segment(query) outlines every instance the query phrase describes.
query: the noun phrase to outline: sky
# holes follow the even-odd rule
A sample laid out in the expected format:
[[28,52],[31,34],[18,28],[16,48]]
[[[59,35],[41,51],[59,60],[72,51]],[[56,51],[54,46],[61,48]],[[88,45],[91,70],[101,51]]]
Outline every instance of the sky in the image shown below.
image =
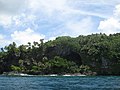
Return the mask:
[[27,42],[39,41],[40,39],[44,39],[45,41],[52,40],[59,36],[67,36],[76,37],[80,35],[86,35],[98,33],[106,33],[107,35],[116,33],[120,32],[120,0],[0,0],[0,47],[3,47],[13,42],[17,42],[17,45],[23,44],[27,44]]

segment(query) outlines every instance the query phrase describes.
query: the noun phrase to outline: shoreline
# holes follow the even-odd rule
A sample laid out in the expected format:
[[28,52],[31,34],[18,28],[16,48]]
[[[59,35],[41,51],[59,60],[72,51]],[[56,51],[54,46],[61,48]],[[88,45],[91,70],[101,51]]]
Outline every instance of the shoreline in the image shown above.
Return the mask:
[[43,76],[44,78],[44,76],[48,77],[46,76],[51,77],[62,76],[66,77],[79,76],[81,77],[84,76],[82,77],[87,76],[120,76],[120,75],[104,75],[106,74],[102,75],[96,75],[98,74],[94,75],[82,74],[78,73],[72,74],[68,73],[70,74],[65,73],[67,74],[33,74],[21,73],[7,72],[2,73],[4,74],[0,74],[2,76],[12,76],[25,77],[30,77],[34,76],[32,77],[37,76]]
[[9,72],[5,72],[2,74],[0,75],[7,76],[24,76],[22,77],[27,76],[52,76],[50,77],[59,76],[63,76],[67,77],[72,76],[89,76],[87,75],[78,73],[74,74],[60,74],[62,75],[58,74],[50,74],[44,75],[46,74],[42,75],[35,75],[23,73],[19,73]]

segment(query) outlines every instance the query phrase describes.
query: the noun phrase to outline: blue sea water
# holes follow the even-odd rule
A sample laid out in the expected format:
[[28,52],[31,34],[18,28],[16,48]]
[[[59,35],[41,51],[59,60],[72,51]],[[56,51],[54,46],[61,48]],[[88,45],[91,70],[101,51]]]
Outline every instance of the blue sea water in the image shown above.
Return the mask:
[[67,77],[63,76],[56,76],[52,77],[48,76],[38,76],[26,77],[22,77],[0,76],[0,90],[120,90],[120,77],[118,76],[90,76],[92,77],[84,76],[85,77],[77,76],[71,76]]

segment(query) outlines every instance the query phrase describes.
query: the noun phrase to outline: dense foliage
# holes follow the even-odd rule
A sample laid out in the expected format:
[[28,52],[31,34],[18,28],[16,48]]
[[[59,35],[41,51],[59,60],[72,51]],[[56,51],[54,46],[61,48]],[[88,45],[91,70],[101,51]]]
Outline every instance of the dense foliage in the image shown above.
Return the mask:
[[79,37],[74,38],[68,37],[70,36],[57,37],[55,40],[46,42],[44,43],[42,39],[38,42],[33,42],[32,45],[29,41],[27,45],[21,45],[17,47],[15,42],[3,48],[1,48],[0,55],[0,73],[14,71],[32,74],[64,74],[68,73],[71,74],[76,73],[89,74],[93,74],[93,72],[95,72],[99,75],[120,75],[120,33],[114,34],[112,34],[108,36],[100,33],[101,34],[95,34],[84,36],[80,35]]

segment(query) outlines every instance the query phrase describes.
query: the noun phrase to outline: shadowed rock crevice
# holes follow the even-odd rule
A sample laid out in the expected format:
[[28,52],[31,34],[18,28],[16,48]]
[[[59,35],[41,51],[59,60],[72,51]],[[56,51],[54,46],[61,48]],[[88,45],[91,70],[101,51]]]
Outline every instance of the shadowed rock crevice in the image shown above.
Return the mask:
[[70,61],[74,61],[77,65],[82,65],[82,60],[80,54],[71,50],[71,49],[66,47],[62,48],[55,46],[51,47],[48,47],[46,50],[46,55],[48,59],[52,59],[56,56],[59,56],[66,59]]

